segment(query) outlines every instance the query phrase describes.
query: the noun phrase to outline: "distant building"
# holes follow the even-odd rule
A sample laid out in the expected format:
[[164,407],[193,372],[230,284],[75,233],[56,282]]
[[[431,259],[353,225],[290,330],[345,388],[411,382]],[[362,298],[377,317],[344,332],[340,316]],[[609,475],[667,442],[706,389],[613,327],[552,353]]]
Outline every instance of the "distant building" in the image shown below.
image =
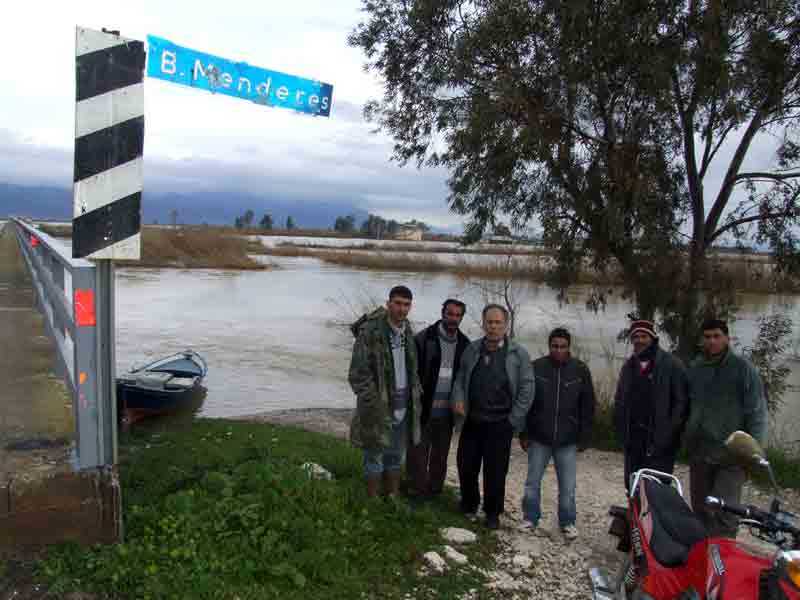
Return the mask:
[[396,235],[394,236],[396,240],[411,241],[422,241],[423,231],[420,227],[413,225],[401,225]]
[[482,239],[483,242],[491,244],[512,244],[516,241],[511,236],[499,235],[490,235],[488,236],[484,236]]

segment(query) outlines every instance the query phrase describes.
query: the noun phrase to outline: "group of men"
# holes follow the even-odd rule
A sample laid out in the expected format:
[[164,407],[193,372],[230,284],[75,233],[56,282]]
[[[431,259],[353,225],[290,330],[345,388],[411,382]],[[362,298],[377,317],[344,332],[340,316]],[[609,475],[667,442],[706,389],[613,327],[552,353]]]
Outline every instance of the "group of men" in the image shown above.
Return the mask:
[[[411,495],[424,500],[442,493],[453,431],[460,431],[457,454],[461,511],[474,517],[482,503],[487,528],[496,529],[504,509],[506,480],[514,436],[528,456],[528,470],[523,499],[523,530],[537,531],[541,515],[541,482],[549,461],[554,460],[558,483],[558,521],[566,540],[577,538],[575,489],[578,454],[590,445],[596,398],[589,367],[570,354],[571,334],[564,328],[555,328],[548,336],[549,353],[532,362],[526,349],[507,337],[509,313],[502,305],[488,304],[482,310],[483,337],[471,342],[460,330],[467,306],[456,298],[444,301],[439,321],[415,335],[408,321],[413,294],[405,285],[391,288],[387,304],[361,319],[354,328],[356,338],[348,377],[358,402],[351,428],[351,442],[362,449],[368,496],[398,495],[403,465],[407,464]],[[707,494],[738,502],[745,474],[728,458],[723,443],[732,430],[745,430],[763,444],[766,435],[767,413],[759,376],[753,365],[730,350],[727,324],[713,319],[703,323],[703,355],[686,368],[678,358],[661,348],[653,323],[642,320],[631,323],[630,331],[633,353],[620,370],[614,406],[614,431],[625,452],[625,487],[629,489],[632,474],[645,467],[671,474],[682,442],[692,456],[690,481],[692,505],[712,534],[736,537],[736,522],[724,514],[707,511],[703,500]],[[483,470],[483,496],[478,484]]]

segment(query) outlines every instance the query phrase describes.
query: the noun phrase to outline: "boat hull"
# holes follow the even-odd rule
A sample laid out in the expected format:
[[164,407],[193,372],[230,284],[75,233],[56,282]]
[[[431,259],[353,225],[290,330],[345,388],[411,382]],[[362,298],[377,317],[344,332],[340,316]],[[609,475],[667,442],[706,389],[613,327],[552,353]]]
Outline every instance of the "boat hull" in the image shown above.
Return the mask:
[[198,381],[190,388],[179,390],[154,390],[117,383],[117,398],[119,414],[123,425],[128,426],[147,417],[160,416],[194,408],[198,398],[202,398],[203,389]]

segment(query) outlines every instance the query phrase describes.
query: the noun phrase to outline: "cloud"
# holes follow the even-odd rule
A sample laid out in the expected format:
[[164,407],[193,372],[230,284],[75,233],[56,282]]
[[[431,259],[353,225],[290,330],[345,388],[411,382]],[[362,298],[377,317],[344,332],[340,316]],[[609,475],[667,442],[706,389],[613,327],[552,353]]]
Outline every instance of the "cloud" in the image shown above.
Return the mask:
[[[153,192],[189,194],[206,191],[234,191],[267,198],[272,197],[302,200],[347,201],[365,210],[401,219],[422,218],[442,226],[457,226],[461,219],[448,212],[444,199],[447,193],[443,173],[432,170],[419,171],[411,167],[402,168],[386,160],[385,152],[376,152],[376,148],[385,150],[387,143],[374,140],[369,135],[363,146],[353,143],[338,148],[336,140],[309,151],[298,150],[283,158],[277,153],[263,147],[244,144],[231,147],[236,151],[222,159],[201,153],[179,159],[145,153],[145,189]],[[18,137],[6,130],[0,130],[0,181],[30,185],[72,186],[72,151],[36,144]]]

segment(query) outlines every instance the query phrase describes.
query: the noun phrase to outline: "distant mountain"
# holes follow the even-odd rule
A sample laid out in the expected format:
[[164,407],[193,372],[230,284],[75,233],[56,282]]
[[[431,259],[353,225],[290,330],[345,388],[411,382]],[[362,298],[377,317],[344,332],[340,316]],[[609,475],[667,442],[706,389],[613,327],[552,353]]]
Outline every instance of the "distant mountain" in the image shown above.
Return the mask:
[[[222,191],[181,194],[165,192],[144,191],[143,198],[143,222],[149,224],[155,221],[169,224],[173,208],[178,211],[177,222],[188,224],[233,224],[235,218],[249,209],[255,213],[256,224],[267,211],[271,214],[276,227],[283,227],[288,216],[292,217],[297,228],[332,228],[337,217],[354,214],[359,225],[369,214],[352,204],[339,201],[262,198],[237,192],[226,192]],[[67,188],[28,186],[0,183],[0,218],[13,215],[42,219],[69,220],[72,216],[72,190]]]

